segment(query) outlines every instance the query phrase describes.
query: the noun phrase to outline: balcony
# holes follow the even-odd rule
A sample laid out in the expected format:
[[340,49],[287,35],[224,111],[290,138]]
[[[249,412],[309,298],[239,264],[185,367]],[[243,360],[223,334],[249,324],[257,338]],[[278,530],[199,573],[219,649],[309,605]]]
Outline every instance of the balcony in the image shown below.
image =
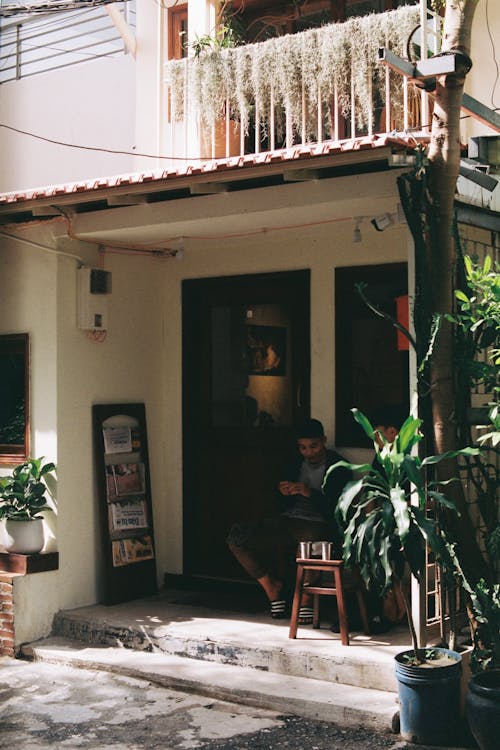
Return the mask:
[[[402,56],[406,56],[409,39],[415,55],[422,43],[419,31],[420,12],[418,6],[404,6],[398,10],[356,18],[244,46],[203,52],[197,57],[167,61],[164,71],[164,152],[186,162],[266,152],[294,146],[340,140],[396,131],[422,130],[428,123],[428,97],[401,76],[378,63],[378,47],[385,47]],[[431,17],[427,30],[433,52],[438,52],[439,18]]]

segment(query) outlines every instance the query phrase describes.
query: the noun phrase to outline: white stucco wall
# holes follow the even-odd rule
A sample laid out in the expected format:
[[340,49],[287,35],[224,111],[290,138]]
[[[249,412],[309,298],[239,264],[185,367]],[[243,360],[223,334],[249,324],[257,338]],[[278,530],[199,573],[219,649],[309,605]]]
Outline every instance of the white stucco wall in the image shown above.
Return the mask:
[[[157,561],[158,580],[161,585],[165,572],[182,573],[182,367],[181,286],[184,279],[311,268],[311,413],[323,420],[329,437],[334,435],[335,406],[334,273],[337,266],[401,261],[406,259],[408,237],[405,226],[397,224],[380,234],[368,223],[372,212],[392,209],[398,201],[395,193],[367,206],[361,243],[353,243],[353,222],[350,216],[331,224],[287,231],[268,231],[261,235],[236,239],[186,239],[183,259],[157,259],[146,256],[105,254],[104,265],[113,275],[112,294],[108,297],[109,329],[104,343],[91,342],[76,326],[76,261],[0,239],[2,282],[14,284],[7,302],[12,302],[12,323],[4,316],[3,296],[0,305],[1,330],[29,331],[33,341],[32,381],[34,453],[55,459],[58,466],[57,546],[60,556],[60,570],[15,580],[17,644],[49,633],[55,611],[98,602],[102,593],[102,556],[95,486],[91,404],[136,401],[146,404]],[[55,238],[65,230],[63,222],[53,220],[42,233],[40,226],[30,230],[30,236],[55,247]],[[93,265],[98,265],[97,247],[69,242],[67,247]],[[42,314],[37,293],[42,282],[51,291]],[[350,177],[338,180],[339,196],[346,192]],[[347,455],[357,459],[356,451],[346,450]],[[376,177],[365,177],[375,184]]]
[[[500,82],[497,77],[497,67],[500,56],[499,34],[500,26],[500,2],[492,0],[480,0],[474,16],[471,43],[471,54],[473,66],[467,77],[465,91],[491,109],[500,108]],[[463,127],[467,138],[472,136],[487,135],[493,136],[496,132],[471,117],[464,121]]]
[[[113,272],[113,292],[110,305],[110,333],[103,343],[95,343],[76,327],[76,261],[66,257],[58,257],[17,242],[1,239],[0,260],[2,290],[0,306],[1,332],[29,332],[31,341],[32,455],[43,455],[57,463],[57,515],[49,519],[60,558],[59,571],[15,578],[16,644],[50,632],[53,614],[61,608],[72,607],[98,601],[102,592],[101,548],[95,487],[91,408],[93,403],[138,401],[146,404],[148,427],[151,431],[150,454],[154,498],[162,498],[164,485],[160,415],[164,413],[162,403],[164,366],[161,342],[163,323],[163,271],[150,259],[112,256],[106,266]],[[80,250],[86,263],[97,265],[96,249],[82,246]],[[55,246],[51,231],[39,232],[35,232],[39,243]],[[166,523],[162,502],[157,502],[159,529]],[[158,567],[164,571],[164,559]]]
[[[65,143],[133,152],[135,144],[135,66],[130,54],[115,58],[93,61],[44,74],[5,83],[0,86],[0,102],[1,122],[12,127]],[[5,192],[133,171],[136,167],[133,156],[72,148],[57,145],[0,128],[0,192]]]
[[[32,431],[31,436],[31,456],[45,456],[47,460],[57,462],[57,386],[57,270],[60,260],[53,255],[43,254],[37,249],[2,239],[0,254],[0,333],[30,333],[30,370],[37,375],[31,378],[30,386]],[[23,615],[20,621],[20,643],[28,634],[50,632],[53,613],[59,608],[58,573],[41,573],[38,581],[32,576],[22,579],[16,578],[14,590],[16,606]],[[49,527],[47,536],[57,536],[57,516],[46,514]],[[43,241],[49,233],[40,232],[39,241]],[[0,543],[4,539],[0,528]],[[9,471],[2,467],[1,474]]]

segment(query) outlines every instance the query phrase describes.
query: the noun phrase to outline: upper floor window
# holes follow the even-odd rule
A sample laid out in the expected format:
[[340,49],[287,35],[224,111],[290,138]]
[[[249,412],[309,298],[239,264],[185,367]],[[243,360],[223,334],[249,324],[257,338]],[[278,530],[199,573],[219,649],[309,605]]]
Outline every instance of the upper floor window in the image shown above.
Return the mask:
[[228,0],[223,5],[223,19],[229,22],[246,42],[262,41],[270,37],[299,32],[333,22],[344,21],[350,17],[382,12],[398,8],[403,5],[415,4],[415,0],[320,0],[282,3],[276,0]]
[[29,334],[12,334],[10,335],[0,335],[0,463],[7,463],[20,462],[26,459],[29,453]]
[[187,3],[174,6],[168,9],[168,59],[181,59],[187,57],[188,52],[187,45],[187,34],[188,14]]

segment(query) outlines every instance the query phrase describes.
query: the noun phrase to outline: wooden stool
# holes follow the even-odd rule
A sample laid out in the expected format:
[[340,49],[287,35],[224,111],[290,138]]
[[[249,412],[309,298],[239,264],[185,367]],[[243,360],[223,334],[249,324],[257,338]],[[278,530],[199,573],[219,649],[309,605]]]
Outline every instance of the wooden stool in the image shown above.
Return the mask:
[[[318,629],[320,625],[319,610],[319,597],[323,595],[335,596],[337,600],[338,615],[340,628],[341,641],[342,645],[349,645],[349,630],[348,619],[344,594],[349,591],[355,591],[357,598],[365,634],[369,635],[370,631],[365,602],[362,581],[343,584],[343,572],[344,564],[343,560],[304,559],[297,558],[297,575],[292,608],[289,638],[295,639],[297,634],[300,607],[303,592],[312,594],[314,604],[313,627]],[[326,572],[333,575],[333,586],[322,586],[310,585],[304,581],[306,571]]]

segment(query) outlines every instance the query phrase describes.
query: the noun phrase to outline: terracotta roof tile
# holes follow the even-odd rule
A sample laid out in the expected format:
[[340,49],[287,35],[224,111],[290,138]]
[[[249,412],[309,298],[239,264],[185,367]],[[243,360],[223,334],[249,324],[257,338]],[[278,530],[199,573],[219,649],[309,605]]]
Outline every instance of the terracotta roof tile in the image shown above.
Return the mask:
[[414,147],[417,141],[429,140],[425,137],[394,133],[351,138],[340,141],[328,141],[303,145],[295,145],[288,149],[279,149],[258,154],[249,154],[182,165],[176,168],[156,171],[152,170],[108,177],[98,177],[87,180],[81,180],[70,183],[23,190],[0,194],[0,204],[12,204],[51,197],[96,191],[127,185],[150,184],[164,180],[174,180],[181,177],[248,169],[262,165],[289,162],[328,155],[372,149],[388,146],[407,149]]

